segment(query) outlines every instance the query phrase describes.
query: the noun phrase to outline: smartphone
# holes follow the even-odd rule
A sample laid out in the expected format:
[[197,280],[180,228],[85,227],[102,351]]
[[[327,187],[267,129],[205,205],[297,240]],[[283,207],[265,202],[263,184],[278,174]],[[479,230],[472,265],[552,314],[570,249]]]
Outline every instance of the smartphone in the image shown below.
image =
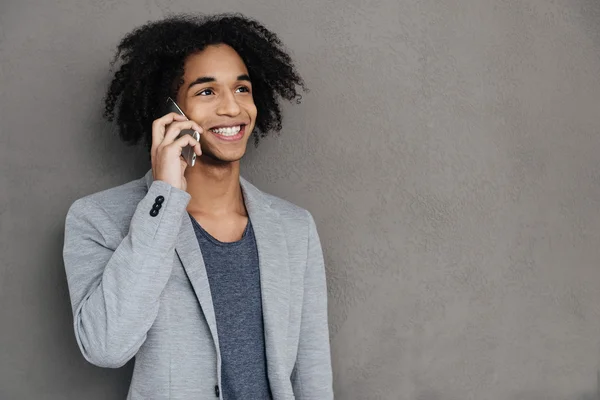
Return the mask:
[[[188,145],[184,147],[182,151],[182,155],[185,160],[189,166],[194,166],[196,158],[196,154],[193,147]],[[187,117],[176,103],[172,98],[168,97],[167,100],[167,112],[174,112],[183,116],[187,119]],[[179,134],[177,138],[181,137],[183,135],[188,134],[190,135],[199,142],[200,140],[200,134],[196,131],[192,129],[183,129]]]

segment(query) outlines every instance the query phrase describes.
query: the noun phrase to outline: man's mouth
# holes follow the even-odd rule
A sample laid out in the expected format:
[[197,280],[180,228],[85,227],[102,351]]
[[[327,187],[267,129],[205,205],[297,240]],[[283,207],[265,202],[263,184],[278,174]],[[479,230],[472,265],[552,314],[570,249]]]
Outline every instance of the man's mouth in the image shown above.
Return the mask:
[[239,133],[244,125],[236,125],[238,126],[224,127],[216,128],[212,128],[209,130],[220,135],[230,137],[230,136],[234,136]]
[[210,132],[214,134],[214,136],[223,141],[235,141],[239,140],[244,137],[245,130],[246,124],[241,124],[239,125],[230,126],[224,127],[218,127],[209,129]]

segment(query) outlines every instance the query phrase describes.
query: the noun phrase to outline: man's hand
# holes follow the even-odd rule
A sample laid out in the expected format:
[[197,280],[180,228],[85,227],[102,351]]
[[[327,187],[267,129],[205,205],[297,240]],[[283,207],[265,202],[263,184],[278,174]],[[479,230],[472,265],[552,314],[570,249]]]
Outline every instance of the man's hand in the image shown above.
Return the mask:
[[188,145],[192,146],[197,156],[202,154],[199,142],[194,139],[191,135],[187,135],[177,138],[180,132],[185,129],[195,129],[199,134],[203,132],[202,128],[196,123],[176,113],[170,113],[152,122],[152,136],[151,159],[153,174],[154,179],[163,181],[181,190],[186,190],[187,184],[184,175],[187,164],[181,155],[183,148]]

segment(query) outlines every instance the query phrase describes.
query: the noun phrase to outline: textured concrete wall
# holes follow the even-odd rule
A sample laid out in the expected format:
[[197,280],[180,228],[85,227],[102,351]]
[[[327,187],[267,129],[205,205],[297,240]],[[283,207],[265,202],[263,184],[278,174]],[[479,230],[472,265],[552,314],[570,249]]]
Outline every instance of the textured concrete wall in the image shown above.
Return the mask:
[[600,336],[600,6],[599,0],[445,0],[219,1],[46,1],[4,0],[0,3],[0,325],[0,399],[124,399],[131,369],[104,370],[86,364],[75,346],[61,252],[64,216],[71,201],[83,195],[136,178],[148,168],[144,152],[123,146],[100,116],[102,97],[109,78],[108,64],[118,39],[133,27],[171,11],[240,11],[261,20],[279,34],[292,52],[311,90],[302,105],[286,106],[284,134],[251,148],[243,163],[243,175],[263,189],[312,210],[318,224],[327,261],[335,389],[338,399],[462,400],[466,399],[585,400],[596,399]]

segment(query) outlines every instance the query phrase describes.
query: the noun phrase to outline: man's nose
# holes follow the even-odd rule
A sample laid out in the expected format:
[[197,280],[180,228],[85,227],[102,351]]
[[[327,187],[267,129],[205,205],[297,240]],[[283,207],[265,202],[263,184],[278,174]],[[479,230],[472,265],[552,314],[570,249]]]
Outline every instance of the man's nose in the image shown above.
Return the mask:
[[240,113],[240,108],[236,98],[233,93],[227,92],[221,98],[217,110],[217,114],[221,115],[236,116]]

